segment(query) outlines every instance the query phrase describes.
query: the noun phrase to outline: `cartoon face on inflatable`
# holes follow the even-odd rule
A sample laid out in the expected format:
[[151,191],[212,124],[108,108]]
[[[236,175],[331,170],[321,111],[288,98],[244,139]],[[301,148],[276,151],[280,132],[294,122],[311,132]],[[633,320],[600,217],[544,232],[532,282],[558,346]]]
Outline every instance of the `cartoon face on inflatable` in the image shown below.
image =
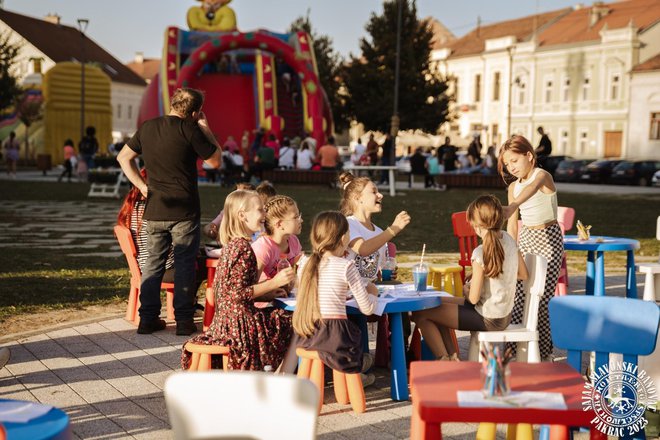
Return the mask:
[[189,9],[187,15],[188,24],[191,30],[214,32],[224,32],[231,31],[236,29],[236,19],[234,11],[227,5],[233,0],[198,0],[202,4],[199,6],[194,6]]

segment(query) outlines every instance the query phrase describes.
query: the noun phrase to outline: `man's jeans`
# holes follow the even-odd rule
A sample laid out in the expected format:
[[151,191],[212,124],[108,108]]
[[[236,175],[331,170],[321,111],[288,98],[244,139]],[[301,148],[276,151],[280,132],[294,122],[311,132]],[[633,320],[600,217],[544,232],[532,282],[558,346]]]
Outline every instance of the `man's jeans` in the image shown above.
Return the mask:
[[141,321],[148,322],[158,319],[161,309],[160,290],[170,246],[174,246],[174,309],[176,322],[180,322],[192,320],[194,315],[195,277],[195,264],[200,242],[200,226],[198,220],[172,221],[155,221],[149,220],[147,224],[147,231],[148,235],[147,244],[148,257],[142,272],[142,278],[139,313]]

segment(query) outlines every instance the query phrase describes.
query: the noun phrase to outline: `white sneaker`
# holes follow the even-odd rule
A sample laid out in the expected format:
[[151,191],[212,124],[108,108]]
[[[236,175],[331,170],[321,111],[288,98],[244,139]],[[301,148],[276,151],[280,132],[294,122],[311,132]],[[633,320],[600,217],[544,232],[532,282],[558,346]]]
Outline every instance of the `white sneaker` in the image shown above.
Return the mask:
[[374,384],[375,382],[375,375],[371,373],[368,374],[360,373],[361,378],[362,382],[363,388],[365,388]]
[[374,356],[370,353],[364,353],[363,356],[363,360],[362,365],[361,372],[364,373],[371,369],[374,363]]
[[2,368],[9,362],[11,354],[10,351],[7,347],[0,347],[0,369]]

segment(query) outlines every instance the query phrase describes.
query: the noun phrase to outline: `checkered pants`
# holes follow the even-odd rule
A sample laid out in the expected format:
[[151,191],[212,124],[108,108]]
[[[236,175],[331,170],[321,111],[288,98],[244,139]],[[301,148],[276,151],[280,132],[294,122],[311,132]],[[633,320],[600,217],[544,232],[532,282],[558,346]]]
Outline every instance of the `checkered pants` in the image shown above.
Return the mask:
[[[558,223],[542,229],[529,229],[523,226],[519,235],[519,249],[523,255],[532,254],[542,255],[547,259],[548,265],[544,292],[540,302],[538,317],[539,345],[542,360],[552,354],[553,346],[551,336],[548,309],[548,303],[554,295],[564,253],[563,238],[561,230]],[[518,324],[523,322],[524,300],[523,283],[518,281],[511,323]],[[510,344],[515,353],[515,344]]]

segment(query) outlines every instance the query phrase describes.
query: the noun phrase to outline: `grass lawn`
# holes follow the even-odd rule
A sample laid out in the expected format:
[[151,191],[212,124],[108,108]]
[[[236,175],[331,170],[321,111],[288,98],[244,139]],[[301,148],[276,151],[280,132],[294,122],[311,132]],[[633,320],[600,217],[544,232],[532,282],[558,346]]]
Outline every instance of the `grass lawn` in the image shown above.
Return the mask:
[[[0,253],[0,322],[13,315],[56,309],[82,308],[90,304],[118,303],[125,300],[128,290],[129,276],[124,257],[108,258],[69,256],[71,249],[40,249],[38,245],[21,248],[3,247]],[[375,223],[385,228],[400,210],[407,210],[413,218],[411,224],[395,241],[403,260],[419,253],[425,242],[429,253],[457,253],[456,239],[452,235],[450,213],[464,210],[469,202],[485,190],[467,190],[444,191],[406,191],[393,198],[385,195],[382,213],[374,217]],[[660,195],[646,196],[626,196],[582,194],[559,194],[559,205],[576,207],[577,219],[593,226],[593,235],[611,235],[639,239],[642,245],[639,255],[659,255],[660,246],[655,239],[655,226],[660,204]],[[2,205],[9,201],[21,201],[39,207],[42,201],[87,202],[88,184],[65,184],[7,181],[0,181],[0,224],[6,224],[0,242],[20,242],[30,238],[31,232],[11,231],[33,220],[5,209]],[[339,191],[320,186],[296,186],[280,185],[277,190],[296,199],[305,221],[301,238],[304,249],[309,249],[308,234],[312,218],[319,211],[338,208]],[[230,189],[205,186],[200,188],[203,221],[208,221],[218,214]],[[117,200],[95,200],[100,213],[108,217],[117,212],[121,202]],[[607,256],[608,269],[622,268],[625,263],[625,254]],[[576,270],[584,270],[584,254],[570,255],[569,265]],[[66,232],[49,232],[48,239],[59,239]],[[103,232],[105,238],[112,238],[111,223]],[[102,246],[89,252],[110,251],[110,245]],[[504,201],[504,190],[494,192]],[[401,271],[404,277],[408,276],[407,271]]]

